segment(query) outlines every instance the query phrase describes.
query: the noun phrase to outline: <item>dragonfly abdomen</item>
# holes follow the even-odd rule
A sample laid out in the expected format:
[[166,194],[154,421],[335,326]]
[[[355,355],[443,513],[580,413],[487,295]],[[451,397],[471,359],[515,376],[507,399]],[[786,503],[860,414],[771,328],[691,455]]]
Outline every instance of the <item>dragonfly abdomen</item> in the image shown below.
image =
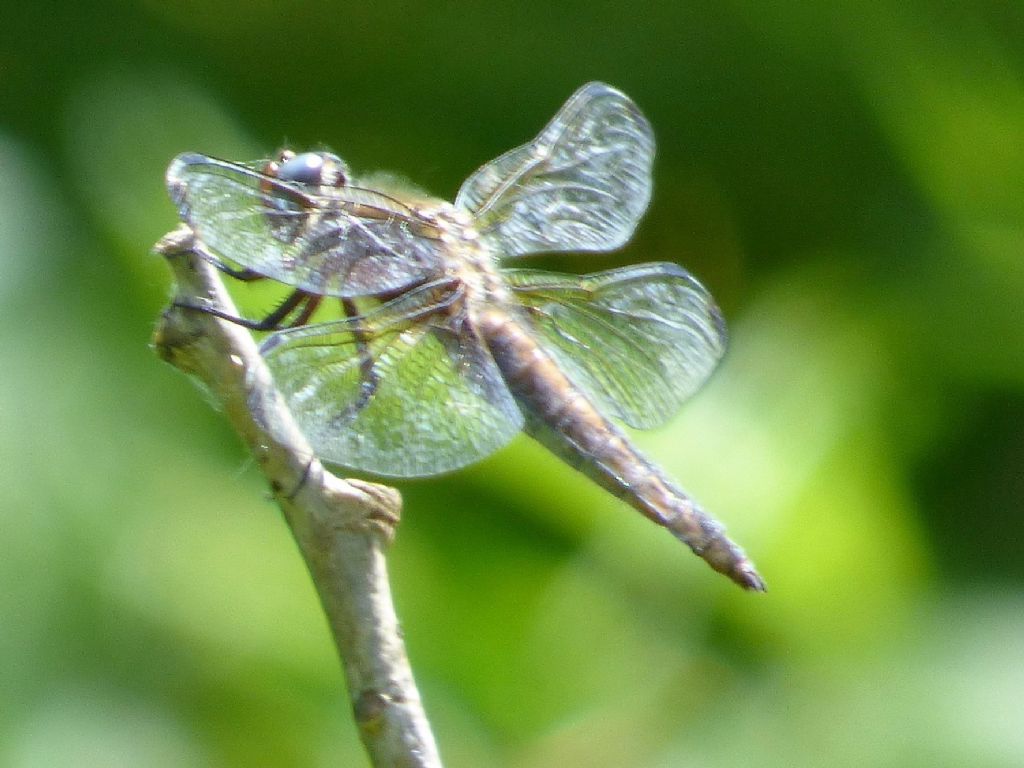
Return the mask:
[[526,429],[532,436],[565,461],[675,535],[711,566],[747,589],[763,591],[766,586],[743,550],[726,536],[723,527],[686,494],[669,480],[660,469],[638,451],[621,431],[603,416],[516,319],[503,312],[491,310],[481,318],[480,327],[493,357],[526,417]]

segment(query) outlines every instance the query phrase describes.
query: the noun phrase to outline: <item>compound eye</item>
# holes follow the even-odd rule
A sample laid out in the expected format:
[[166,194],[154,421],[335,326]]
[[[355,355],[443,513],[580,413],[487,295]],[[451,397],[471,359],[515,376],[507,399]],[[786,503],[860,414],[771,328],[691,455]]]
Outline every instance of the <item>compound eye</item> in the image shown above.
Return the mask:
[[283,160],[280,164],[276,174],[279,180],[314,186],[340,186],[346,183],[346,169],[343,162],[335,155],[324,152],[305,152]]

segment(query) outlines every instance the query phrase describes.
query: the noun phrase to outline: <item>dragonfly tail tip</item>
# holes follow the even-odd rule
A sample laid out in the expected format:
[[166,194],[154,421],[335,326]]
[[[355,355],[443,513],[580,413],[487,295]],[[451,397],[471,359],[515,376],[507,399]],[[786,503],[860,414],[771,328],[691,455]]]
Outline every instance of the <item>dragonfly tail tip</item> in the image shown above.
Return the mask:
[[733,580],[745,589],[757,592],[767,592],[767,586],[764,580],[750,562],[744,564],[731,574]]

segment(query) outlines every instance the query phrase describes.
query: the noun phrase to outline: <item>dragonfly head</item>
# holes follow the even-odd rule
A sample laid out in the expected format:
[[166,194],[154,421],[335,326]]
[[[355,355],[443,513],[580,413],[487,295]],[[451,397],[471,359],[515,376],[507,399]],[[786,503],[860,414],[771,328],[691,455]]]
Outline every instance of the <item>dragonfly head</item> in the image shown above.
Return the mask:
[[267,163],[263,173],[286,182],[292,182],[303,185],[325,187],[342,187],[349,182],[349,171],[347,165],[335,154],[323,151],[296,153],[290,150],[282,150],[276,159]]

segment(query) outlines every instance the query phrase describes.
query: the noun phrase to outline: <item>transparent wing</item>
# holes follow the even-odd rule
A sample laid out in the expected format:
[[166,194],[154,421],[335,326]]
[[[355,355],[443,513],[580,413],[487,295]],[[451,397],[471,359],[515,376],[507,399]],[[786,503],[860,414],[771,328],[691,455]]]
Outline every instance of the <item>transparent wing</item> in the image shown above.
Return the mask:
[[459,315],[461,289],[446,281],[417,288],[363,316],[279,332],[265,340],[262,351],[280,390],[284,393],[297,422],[321,458],[351,468],[391,477],[427,476],[457,469],[483,458],[508,443],[521,428],[524,420],[486,348]]
[[399,202],[383,194],[352,187],[324,188],[277,180],[254,169],[262,164],[236,164],[188,152],[175,158],[167,170],[167,187],[183,221],[194,230],[201,244],[215,258],[247,268],[265,276],[313,293],[336,296],[361,296],[400,289],[436,275],[440,257],[436,230]]
[[615,249],[629,240],[650,199],[654,142],[650,125],[633,102],[621,92],[605,84],[593,82],[580,88],[533,141],[510,151],[480,168],[462,185],[455,204],[475,215],[481,235],[492,240],[497,250],[508,256],[548,251],[602,251]]
[[612,270],[581,277],[528,270],[507,270],[503,272],[544,348],[564,367],[566,374],[598,404],[630,426],[646,429],[663,423],[704,383],[724,353],[727,339],[723,320],[709,293],[695,278],[675,264],[655,263]]

